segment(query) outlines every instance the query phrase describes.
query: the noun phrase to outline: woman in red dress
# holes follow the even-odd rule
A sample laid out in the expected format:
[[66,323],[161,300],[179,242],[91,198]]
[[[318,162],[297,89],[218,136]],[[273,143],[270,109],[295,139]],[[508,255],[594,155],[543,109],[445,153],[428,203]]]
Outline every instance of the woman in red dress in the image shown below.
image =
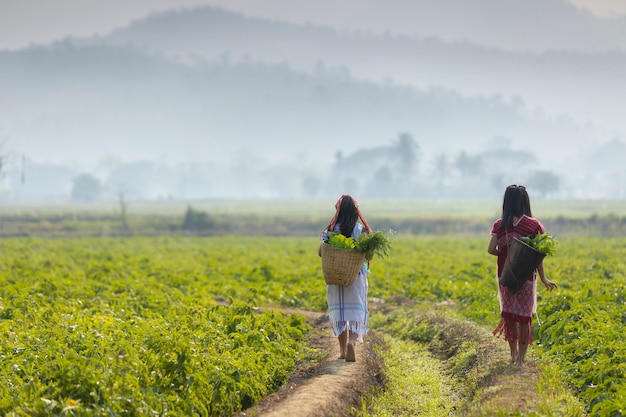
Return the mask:
[[[516,292],[505,286],[498,284],[498,293],[501,310],[501,320],[493,333],[497,336],[504,334],[504,338],[508,341],[511,354],[511,362],[521,366],[524,362],[528,346],[532,343],[532,313],[536,311],[536,276],[538,272],[541,281],[549,291],[556,289],[556,284],[547,279],[544,271],[543,264],[540,264],[536,271],[529,277],[520,291]],[[501,275],[511,241],[516,237],[533,236],[539,233],[545,233],[545,229],[539,220],[532,217],[529,196],[524,186],[511,185],[506,188],[503,201],[502,217],[494,222],[491,231],[491,238],[488,248],[490,254],[497,256],[497,272],[498,282]]]

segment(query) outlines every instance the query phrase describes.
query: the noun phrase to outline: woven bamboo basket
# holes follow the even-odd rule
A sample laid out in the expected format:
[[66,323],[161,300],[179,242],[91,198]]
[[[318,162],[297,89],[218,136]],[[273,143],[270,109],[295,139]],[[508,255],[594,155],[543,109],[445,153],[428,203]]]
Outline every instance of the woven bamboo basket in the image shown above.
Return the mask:
[[325,280],[327,285],[338,285],[346,287],[352,284],[358,275],[364,261],[365,254],[351,249],[337,248],[322,242],[321,250],[322,258],[322,268]]
[[540,252],[516,238],[509,245],[507,257],[500,278],[500,284],[508,287],[516,292],[520,290],[524,284],[532,275],[535,270],[542,262],[546,255]]

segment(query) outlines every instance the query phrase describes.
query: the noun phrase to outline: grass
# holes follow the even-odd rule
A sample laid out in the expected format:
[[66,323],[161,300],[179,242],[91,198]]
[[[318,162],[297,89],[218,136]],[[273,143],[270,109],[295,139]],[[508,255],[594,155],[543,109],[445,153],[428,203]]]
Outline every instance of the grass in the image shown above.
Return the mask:
[[488,330],[458,317],[454,308],[437,306],[426,307],[422,304],[395,308],[386,307],[372,315],[372,327],[385,335],[386,346],[378,352],[384,363],[385,375],[385,386],[382,392],[371,394],[366,400],[367,411],[363,411],[360,416],[391,416],[398,415],[483,417],[492,416],[530,416],[580,417],[584,416],[583,406],[563,383],[563,375],[547,356],[539,357],[533,348],[529,352],[528,363],[522,368],[508,363],[508,347],[504,341],[495,339]]
[[362,417],[415,416],[449,416],[456,407],[459,399],[455,397],[454,383],[446,374],[445,369],[440,361],[430,356],[425,346],[414,342],[395,339],[386,335],[383,340],[387,343],[378,349],[378,355],[382,357],[384,362],[386,378],[385,390],[379,395],[364,399],[368,405],[368,410],[363,412]]
[[[211,235],[314,236],[320,234],[334,213],[334,202],[325,200],[293,200],[289,201],[271,200],[237,201],[216,200],[186,202],[178,201],[130,202],[126,219],[122,218],[118,204],[114,201],[90,204],[69,204],[64,202],[6,204],[0,205],[0,236],[43,236],[48,237],[156,235],[188,234]],[[483,236],[500,213],[501,202],[492,200],[367,200],[360,203],[363,212],[373,229],[393,230],[406,235],[462,235]],[[626,201],[556,201],[538,200],[533,206],[533,212],[554,236],[620,236],[626,234],[626,218],[621,213],[626,212]],[[186,230],[183,226],[183,218],[188,207],[206,217],[206,223]]]
[[[190,204],[194,209],[205,211],[213,215],[255,215],[260,217],[329,218],[334,214],[334,199],[317,199],[315,200],[205,200],[183,201],[130,201],[128,206],[129,214],[138,215],[182,215]],[[501,214],[501,199],[489,200],[415,199],[413,200],[359,200],[360,206],[366,217],[414,218],[446,217],[463,218],[493,218]],[[547,200],[533,199],[533,212],[541,217],[549,218],[560,216],[576,218],[585,218],[593,214],[601,216],[626,212],[626,200]],[[0,215],[38,213],[48,214],[77,213],[111,214],[119,212],[119,203],[114,200],[94,203],[48,202],[5,202],[0,205]]]

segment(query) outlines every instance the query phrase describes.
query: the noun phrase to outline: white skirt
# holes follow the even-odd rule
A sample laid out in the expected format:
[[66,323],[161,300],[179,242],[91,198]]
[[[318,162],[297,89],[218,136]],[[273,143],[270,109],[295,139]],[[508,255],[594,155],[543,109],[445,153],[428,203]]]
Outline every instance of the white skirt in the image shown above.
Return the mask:
[[337,337],[346,330],[358,334],[358,341],[363,341],[362,336],[368,332],[368,315],[367,304],[368,282],[367,277],[369,272],[366,264],[364,263],[356,279],[350,286],[346,287],[334,285],[327,285],[327,298],[331,327],[333,335]]

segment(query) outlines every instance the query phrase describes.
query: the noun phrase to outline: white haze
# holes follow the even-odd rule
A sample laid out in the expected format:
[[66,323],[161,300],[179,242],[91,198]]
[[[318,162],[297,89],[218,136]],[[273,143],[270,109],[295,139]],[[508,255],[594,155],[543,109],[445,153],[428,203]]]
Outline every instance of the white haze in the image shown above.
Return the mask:
[[[536,184],[536,195],[551,198],[626,198],[624,158],[626,151],[623,87],[626,83],[626,17],[601,18],[561,0],[511,1],[506,8],[493,7],[501,0],[478,0],[467,9],[465,0],[447,0],[439,2],[362,0],[305,2],[270,0],[263,3],[235,0],[220,4],[229,9],[203,8],[167,11],[164,2],[151,4],[161,12],[94,36],[65,38],[48,43],[0,51],[0,143],[4,159],[0,198],[5,201],[70,200],[78,177],[88,174],[102,185],[98,200],[116,198],[121,190],[138,199],[263,198],[326,198],[347,191],[374,198],[425,198],[494,197],[508,181]],[[415,157],[409,170],[402,158],[401,137],[415,145]],[[127,12],[138,14],[141,2],[129,2]],[[60,11],[47,4],[51,15]],[[559,186],[548,186],[556,178]]]

